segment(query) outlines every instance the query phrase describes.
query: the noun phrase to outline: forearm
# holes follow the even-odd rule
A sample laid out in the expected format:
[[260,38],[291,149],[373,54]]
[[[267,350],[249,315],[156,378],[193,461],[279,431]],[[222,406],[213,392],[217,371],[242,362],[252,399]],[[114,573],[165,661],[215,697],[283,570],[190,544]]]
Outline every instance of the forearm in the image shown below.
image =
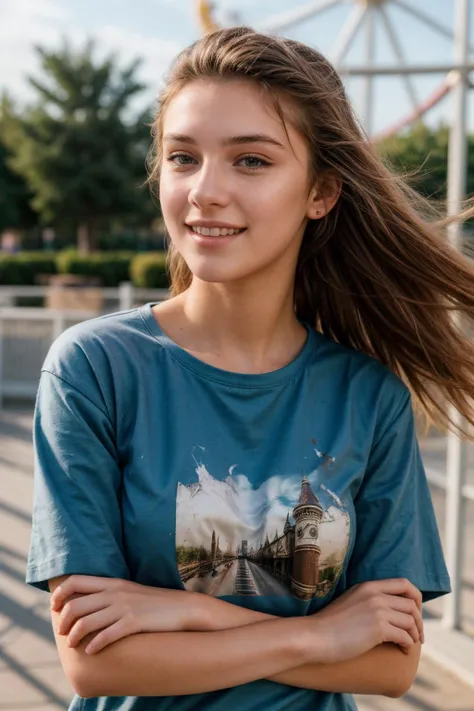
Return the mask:
[[75,649],[69,649],[64,637],[57,637],[59,651],[65,671],[80,696],[156,696],[185,695],[212,691],[235,686],[276,675],[308,661],[309,655],[301,641],[307,633],[302,619],[280,619],[213,632],[142,633],[125,637],[91,657],[84,652],[88,639]]
[[306,664],[269,677],[271,681],[297,687],[330,692],[376,695],[382,695],[392,697],[398,697],[407,692],[413,681],[418,667],[421,644],[415,644],[407,655],[396,645],[388,643],[374,648],[365,654],[351,660],[332,664]]
[[[334,664],[312,663],[293,668],[269,678],[273,681],[287,685],[323,691],[345,693],[372,694],[391,696],[398,696],[410,686],[417,670],[420,652],[420,645],[414,645],[409,654],[404,653],[396,644],[383,644],[352,660]],[[237,606],[219,599],[202,596],[202,623],[207,629],[218,630],[250,624],[272,618],[272,616]]]
[[[77,692],[82,696],[101,696],[184,695],[226,688],[264,678],[281,684],[324,691],[378,694],[397,697],[410,686],[416,673],[419,655],[419,645],[408,655],[395,645],[382,645],[349,661],[333,664],[326,663],[328,651],[324,638],[325,633],[319,634],[318,614],[302,617],[285,619],[247,609],[210,596],[178,591],[181,596],[186,595],[186,614],[181,631],[128,634],[92,656],[86,655],[84,649],[94,635],[87,637],[79,647],[69,649],[65,638],[57,633],[57,643],[64,669]],[[53,610],[53,624],[57,622],[58,612]],[[316,651],[308,658],[311,645]],[[158,593],[150,590],[150,596]]]

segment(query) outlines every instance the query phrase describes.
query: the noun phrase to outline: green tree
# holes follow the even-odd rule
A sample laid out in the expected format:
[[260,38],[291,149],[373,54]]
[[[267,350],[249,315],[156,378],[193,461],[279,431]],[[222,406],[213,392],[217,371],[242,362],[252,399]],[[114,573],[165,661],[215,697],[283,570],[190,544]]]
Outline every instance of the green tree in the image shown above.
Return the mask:
[[59,53],[37,48],[44,76],[43,81],[29,78],[37,94],[37,102],[21,116],[17,116],[17,140],[7,143],[13,154],[12,168],[25,178],[34,194],[33,206],[47,223],[59,223],[72,220],[77,226],[78,248],[85,253],[96,249],[98,229],[113,220],[151,213],[151,197],[141,187],[146,177],[144,162],[147,148],[144,137],[147,131],[148,113],[130,119],[130,101],[145,88],[136,78],[139,60],[124,69],[119,69],[115,58],[111,56],[101,62],[95,60],[93,43],[89,42],[83,50],[76,52],[65,46]]
[[[406,172],[411,175],[409,183],[423,195],[434,200],[445,200],[447,192],[447,169],[449,134],[449,127],[441,124],[437,129],[432,129],[420,122],[406,132],[380,141],[377,146],[380,153],[396,171]],[[474,194],[474,136],[468,135],[468,146],[467,195]]]
[[31,207],[30,203],[33,196],[24,179],[12,170],[11,166],[12,156],[5,143],[5,137],[9,131],[12,112],[12,103],[9,97],[5,93],[0,102],[0,232],[7,228],[28,228],[33,226],[37,223],[38,217]]

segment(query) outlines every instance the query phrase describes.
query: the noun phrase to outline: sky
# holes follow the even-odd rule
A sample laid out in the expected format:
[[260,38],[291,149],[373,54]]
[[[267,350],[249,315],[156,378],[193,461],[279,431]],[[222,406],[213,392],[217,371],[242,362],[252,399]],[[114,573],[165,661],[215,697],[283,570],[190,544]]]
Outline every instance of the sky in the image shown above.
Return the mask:
[[[200,36],[195,0],[136,0],[132,3],[125,0],[0,0],[0,92],[6,89],[20,106],[33,100],[35,94],[28,82],[27,76],[41,77],[34,47],[39,44],[47,48],[59,48],[62,43],[79,47],[89,38],[96,38],[98,58],[113,53],[124,66],[137,57],[144,59],[138,75],[147,85],[147,89],[135,100],[137,109],[152,105],[158,94],[169,63],[178,51]],[[452,43],[410,15],[394,1],[388,0],[386,9],[408,64],[426,64],[452,61],[454,48]],[[330,58],[339,32],[354,8],[355,0],[342,0],[339,4],[284,32],[287,36],[309,43]],[[237,12],[239,23],[259,28],[275,16],[296,8],[316,4],[315,0],[214,0],[218,17],[229,25]],[[408,113],[411,105],[400,77],[378,78],[374,81],[373,126],[375,132],[384,130]],[[453,28],[454,0],[405,0],[406,4],[434,18],[449,30]],[[396,58],[380,17],[376,21],[375,64],[395,64]],[[443,78],[440,74],[413,78],[414,87],[420,101],[426,99],[439,85]],[[363,26],[361,27],[346,59],[347,66],[363,64],[365,47]],[[345,80],[349,95],[358,114],[363,119],[362,82],[358,77]],[[442,120],[450,121],[452,104],[448,97],[429,114],[428,121],[432,126]],[[474,91],[469,101],[469,128],[474,131]],[[469,26],[471,41],[474,46],[474,11]]]

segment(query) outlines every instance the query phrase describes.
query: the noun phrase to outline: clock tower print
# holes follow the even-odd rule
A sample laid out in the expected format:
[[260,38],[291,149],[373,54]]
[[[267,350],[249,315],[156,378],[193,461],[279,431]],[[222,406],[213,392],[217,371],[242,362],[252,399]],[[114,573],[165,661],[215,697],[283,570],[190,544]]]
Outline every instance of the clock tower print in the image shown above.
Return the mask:
[[295,597],[306,599],[311,598],[316,591],[319,578],[319,561],[321,550],[318,544],[319,527],[323,514],[323,510],[318,500],[315,496],[306,477],[303,477],[300,497],[296,506],[293,510],[293,516],[295,520],[294,552],[291,579],[291,590]]
[[346,506],[338,495],[326,486],[334,459],[314,448],[318,466],[308,475],[273,476],[255,487],[245,473],[236,473],[237,465],[229,466],[227,478],[219,480],[210,473],[205,465],[206,453],[204,447],[197,447],[199,458],[193,453],[196,474],[190,484],[178,483],[176,510],[176,554],[179,574],[186,589],[217,596],[234,595],[290,595],[301,600],[325,597],[335,586],[343,569],[350,538],[350,517]]

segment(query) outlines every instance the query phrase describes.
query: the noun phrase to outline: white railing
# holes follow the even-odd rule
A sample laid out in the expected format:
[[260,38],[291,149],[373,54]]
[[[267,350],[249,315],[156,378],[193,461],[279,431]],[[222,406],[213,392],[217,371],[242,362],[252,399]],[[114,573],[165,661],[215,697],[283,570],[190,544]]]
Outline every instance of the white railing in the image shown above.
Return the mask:
[[[0,286],[0,409],[5,398],[20,399],[35,399],[39,375],[42,364],[52,343],[67,328],[77,323],[101,315],[96,311],[14,306],[15,300],[22,297],[47,297],[49,287],[10,287]],[[135,289],[130,283],[122,283],[118,289],[102,289],[101,294],[107,307],[99,313],[126,310],[148,301],[162,301],[168,297],[168,290]]]
[[[430,484],[445,491],[447,490],[447,485],[446,476],[432,468],[427,468],[426,471],[428,480]],[[474,502],[474,486],[470,485],[464,484],[461,489],[462,497],[466,499]]]
[[[167,289],[146,289],[134,287],[130,282],[123,282],[116,288],[101,288],[100,291],[105,301],[116,301],[116,310],[126,310],[139,303],[144,303],[148,301],[161,301],[167,298],[169,293]],[[52,287],[48,286],[0,286],[0,308],[5,307],[15,307],[16,299],[24,297],[29,298],[46,298]]]

